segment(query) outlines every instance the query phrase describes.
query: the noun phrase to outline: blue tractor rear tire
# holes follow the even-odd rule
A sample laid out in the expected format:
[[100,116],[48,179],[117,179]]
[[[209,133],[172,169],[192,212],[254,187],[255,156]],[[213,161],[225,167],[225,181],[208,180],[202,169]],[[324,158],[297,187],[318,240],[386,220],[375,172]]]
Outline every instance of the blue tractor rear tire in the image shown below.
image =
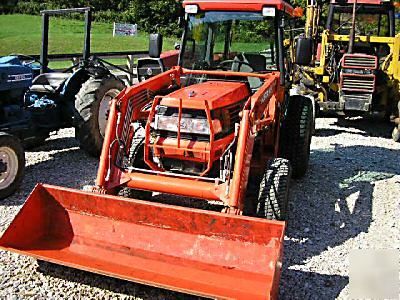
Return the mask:
[[116,77],[112,75],[108,75],[101,78],[89,78],[82,86],[79,92],[76,96],[75,107],[77,114],[75,121],[75,134],[80,144],[81,148],[94,157],[99,157],[101,151],[104,138],[105,125],[106,121],[100,118],[104,118],[101,113],[105,100],[106,104],[118,95],[121,90],[125,88],[124,83]]

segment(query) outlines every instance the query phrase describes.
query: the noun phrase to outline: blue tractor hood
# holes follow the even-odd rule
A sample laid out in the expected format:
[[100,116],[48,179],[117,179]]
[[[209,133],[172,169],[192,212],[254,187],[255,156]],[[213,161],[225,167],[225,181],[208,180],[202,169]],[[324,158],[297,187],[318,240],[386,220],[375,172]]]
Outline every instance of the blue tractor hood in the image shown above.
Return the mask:
[[30,87],[32,83],[33,77],[33,69],[32,65],[24,65],[17,56],[5,56],[0,58],[0,91],[12,90],[17,89],[24,89]]

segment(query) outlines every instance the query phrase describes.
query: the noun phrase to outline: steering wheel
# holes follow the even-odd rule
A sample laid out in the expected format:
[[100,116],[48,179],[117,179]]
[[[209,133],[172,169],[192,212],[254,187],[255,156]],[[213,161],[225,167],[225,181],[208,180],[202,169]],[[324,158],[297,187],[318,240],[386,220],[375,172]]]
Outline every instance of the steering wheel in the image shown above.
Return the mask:
[[223,66],[227,64],[233,65],[232,64],[236,63],[240,66],[238,66],[238,70],[240,70],[241,66],[242,65],[246,65],[250,67],[251,69],[252,70],[248,72],[254,72],[254,70],[252,66],[248,62],[239,60],[223,60],[225,61],[221,61],[217,66],[217,67],[221,67],[222,69],[226,71],[230,70],[232,66],[229,68]]
[[[352,19],[349,19],[347,20],[340,25],[335,31],[335,32],[339,32],[340,30],[345,28],[347,29],[351,29],[352,21]],[[361,31],[358,27],[356,23],[355,26],[355,32],[357,35],[361,35]],[[350,25],[350,27],[347,27],[347,25]]]

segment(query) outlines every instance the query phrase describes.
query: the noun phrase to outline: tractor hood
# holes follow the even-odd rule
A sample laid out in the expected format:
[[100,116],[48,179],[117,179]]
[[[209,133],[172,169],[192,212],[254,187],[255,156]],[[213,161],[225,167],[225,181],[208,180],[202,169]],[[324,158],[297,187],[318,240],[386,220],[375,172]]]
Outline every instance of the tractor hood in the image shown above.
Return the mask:
[[160,104],[167,106],[178,107],[181,99],[183,108],[198,109],[204,109],[205,101],[210,109],[214,109],[232,104],[251,96],[249,90],[245,83],[237,82],[211,81],[201,83],[182,88],[166,96],[161,100]]
[[17,57],[9,56],[0,58],[0,91],[4,91],[20,89],[25,89],[29,87],[32,83],[33,76],[33,72],[31,68],[27,66],[21,64],[21,63]]

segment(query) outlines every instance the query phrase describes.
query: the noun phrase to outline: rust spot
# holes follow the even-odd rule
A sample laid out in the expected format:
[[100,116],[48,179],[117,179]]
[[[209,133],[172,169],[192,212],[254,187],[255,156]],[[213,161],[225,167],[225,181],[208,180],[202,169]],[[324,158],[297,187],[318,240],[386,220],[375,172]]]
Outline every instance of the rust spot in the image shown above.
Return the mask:
[[218,221],[214,218],[212,218],[210,222],[210,226],[212,226]]

